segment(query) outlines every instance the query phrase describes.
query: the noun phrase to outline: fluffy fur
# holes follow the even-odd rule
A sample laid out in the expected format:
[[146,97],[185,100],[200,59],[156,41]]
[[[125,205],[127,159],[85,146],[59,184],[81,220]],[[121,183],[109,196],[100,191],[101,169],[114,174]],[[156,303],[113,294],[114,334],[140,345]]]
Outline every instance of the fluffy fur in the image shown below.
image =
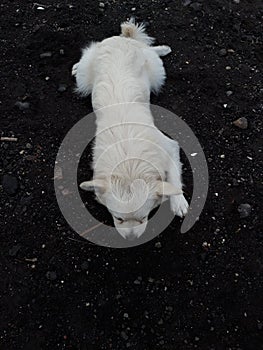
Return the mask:
[[153,41],[145,32],[144,26],[136,24],[131,20],[120,25],[122,32],[120,36],[116,36],[106,39],[99,43],[93,43],[83,50],[81,60],[73,66],[72,74],[76,76],[77,92],[84,96],[92,94],[92,102],[97,118],[97,130],[93,158],[94,179],[80,184],[81,188],[87,190],[95,190],[98,200],[106,206],[113,216],[115,227],[124,238],[132,239],[141,235],[145,230],[149,213],[155,207],[161,203],[163,196],[170,196],[171,210],[177,215],[182,216],[186,214],[189,205],[182,194],[181,167],[179,155],[179,147],[177,142],[166,137],[155,127],[149,104],[151,91],[157,93],[165,81],[165,72],[161,58],[172,50],[167,46],[150,46]]

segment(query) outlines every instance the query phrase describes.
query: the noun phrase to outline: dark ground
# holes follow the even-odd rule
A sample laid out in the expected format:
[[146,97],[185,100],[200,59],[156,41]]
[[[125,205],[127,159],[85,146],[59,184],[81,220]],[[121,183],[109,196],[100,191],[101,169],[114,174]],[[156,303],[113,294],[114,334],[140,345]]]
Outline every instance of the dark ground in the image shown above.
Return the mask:
[[[83,350],[107,349],[170,350],[202,349],[255,350],[263,349],[263,260],[262,230],[260,226],[262,193],[262,186],[259,163],[262,147],[260,136],[263,91],[260,79],[262,64],[261,20],[263,12],[260,1],[183,1],[145,1],[141,4],[130,1],[107,1],[103,10],[97,2],[80,0],[76,2],[40,1],[45,10],[38,10],[31,1],[1,1],[1,123],[0,128],[1,136],[16,136],[18,142],[1,142],[1,250],[0,295],[1,299],[0,334],[0,350],[74,349]],[[80,58],[80,48],[86,43],[119,33],[119,24],[132,14],[148,23],[148,32],[157,39],[157,43],[170,45],[174,51],[165,60],[168,78],[162,93],[151,101],[180,115],[194,131],[203,147],[209,163],[210,187],[207,203],[198,223],[185,235],[179,233],[181,221],[176,218],[166,231],[154,240],[142,246],[126,250],[106,249],[81,240],[66,223],[56,203],[53,185],[53,168],[58,147],[69,129],[81,118],[92,110],[90,99],[81,99],[73,94],[74,83],[70,73],[72,65]],[[252,210],[246,218],[239,218],[238,205],[249,203]],[[231,123],[239,117],[247,117],[248,129],[240,129]],[[192,174],[186,171],[184,178],[186,189],[191,188]],[[21,110],[14,104],[18,101],[29,102],[29,109]],[[52,52],[52,57],[39,58],[44,52]],[[58,92],[59,84],[66,84],[66,91]],[[226,91],[232,91],[233,95],[227,96]]]

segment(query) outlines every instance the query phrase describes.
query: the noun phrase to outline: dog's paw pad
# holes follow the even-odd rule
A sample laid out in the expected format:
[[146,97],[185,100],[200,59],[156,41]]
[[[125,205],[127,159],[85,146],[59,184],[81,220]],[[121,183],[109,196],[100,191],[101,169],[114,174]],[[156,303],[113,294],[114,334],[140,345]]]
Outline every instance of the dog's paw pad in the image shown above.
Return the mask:
[[73,65],[72,70],[72,76],[75,76],[77,73],[77,71],[79,63],[77,63]]
[[189,206],[183,194],[179,195],[174,195],[170,197],[170,204],[172,212],[176,215],[180,217],[182,217],[186,215],[188,211]]

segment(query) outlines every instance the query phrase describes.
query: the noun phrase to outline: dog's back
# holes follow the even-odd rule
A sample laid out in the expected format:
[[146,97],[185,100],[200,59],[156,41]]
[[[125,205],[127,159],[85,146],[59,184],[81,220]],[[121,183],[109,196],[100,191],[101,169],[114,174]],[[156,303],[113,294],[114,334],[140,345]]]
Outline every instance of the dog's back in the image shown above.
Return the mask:
[[160,53],[156,48],[149,46],[154,40],[146,34],[144,26],[135,24],[133,20],[121,24],[122,31],[121,35],[108,38],[99,43],[94,43],[89,47],[83,50],[82,58],[73,72],[76,76],[77,84],[77,92],[83,95],[89,95],[92,91],[92,101],[94,110],[113,104],[127,102],[138,102],[149,103],[150,91],[157,92],[163,84],[165,79],[165,72],[162,61],[159,57]]
[[[162,195],[171,196],[171,209],[181,215],[186,211],[188,206],[181,191],[182,185],[180,177],[181,169],[179,158],[179,148],[176,142],[171,143],[154,125],[153,119],[150,108],[150,91],[157,91],[163,84],[165,77],[165,72],[162,61],[159,56],[164,56],[172,50],[167,46],[149,46],[154,41],[145,33],[144,26],[135,24],[133,20],[121,25],[122,31],[121,35],[106,39],[99,43],[95,43],[84,51],[80,62],[73,67],[73,74],[76,75],[78,91],[85,95],[92,93],[92,102],[96,115],[97,129],[95,145],[93,152],[93,180],[81,183],[81,188],[88,190],[95,190],[98,200],[105,205],[112,214],[115,226],[120,234],[124,237],[139,237],[145,230],[149,213],[160,202]],[[166,176],[171,182],[165,182]]]

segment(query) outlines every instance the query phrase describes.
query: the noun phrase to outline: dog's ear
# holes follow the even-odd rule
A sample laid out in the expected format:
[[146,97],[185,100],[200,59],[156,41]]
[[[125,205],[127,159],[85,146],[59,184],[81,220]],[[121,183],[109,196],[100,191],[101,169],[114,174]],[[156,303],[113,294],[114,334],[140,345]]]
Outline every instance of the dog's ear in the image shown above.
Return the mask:
[[107,185],[105,180],[99,179],[94,179],[94,180],[83,182],[80,184],[80,188],[87,191],[97,191],[101,193],[103,193],[106,191]]
[[156,192],[158,196],[169,196],[174,195],[183,194],[183,191],[177,188],[173,185],[168,182],[158,181],[157,188],[157,192]]

